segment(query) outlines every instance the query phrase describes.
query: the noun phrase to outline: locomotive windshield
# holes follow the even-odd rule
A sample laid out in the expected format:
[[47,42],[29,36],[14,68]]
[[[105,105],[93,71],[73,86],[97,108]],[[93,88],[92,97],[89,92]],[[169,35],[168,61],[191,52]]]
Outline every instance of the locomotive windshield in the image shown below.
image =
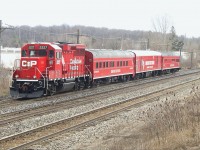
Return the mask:
[[45,50],[30,50],[29,52],[29,56],[32,57],[43,57],[47,55],[47,51]]

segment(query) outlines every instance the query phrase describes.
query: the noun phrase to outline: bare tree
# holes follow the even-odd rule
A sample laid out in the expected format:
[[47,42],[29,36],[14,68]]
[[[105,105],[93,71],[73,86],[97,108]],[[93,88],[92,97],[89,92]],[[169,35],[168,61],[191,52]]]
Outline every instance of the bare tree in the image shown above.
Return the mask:
[[166,15],[158,17],[157,17],[154,19],[152,19],[153,28],[155,32],[161,32],[159,33],[165,34],[170,30],[171,24],[170,17]]
[[168,42],[167,34],[170,30],[171,25],[172,27],[171,23],[172,25],[171,21],[172,22],[169,16],[167,15],[163,15],[165,16],[161,16],[154,18],[156,19],[152,19],[152,23],[154,32],[156,32],[155,34],[155,38],[154,40],[156,44],[157,44],[159,48],[164,49],[168,49],[168,45],[169,41]]

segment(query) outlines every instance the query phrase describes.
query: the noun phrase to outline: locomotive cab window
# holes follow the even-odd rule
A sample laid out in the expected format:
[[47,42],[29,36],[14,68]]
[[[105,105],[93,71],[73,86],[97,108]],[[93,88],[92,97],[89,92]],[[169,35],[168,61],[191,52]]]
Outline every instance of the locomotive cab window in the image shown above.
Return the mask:
[[54,58],[54,52],[55,51],[51,50],[49,52],[49,58]]
[[28,56],[27,55],[27,51],[26,50],[22,50],[21,56],[24,57]]
[[61,59],[62,55],[61,56],[61,52],[56,52],[56,57],[57,59]]

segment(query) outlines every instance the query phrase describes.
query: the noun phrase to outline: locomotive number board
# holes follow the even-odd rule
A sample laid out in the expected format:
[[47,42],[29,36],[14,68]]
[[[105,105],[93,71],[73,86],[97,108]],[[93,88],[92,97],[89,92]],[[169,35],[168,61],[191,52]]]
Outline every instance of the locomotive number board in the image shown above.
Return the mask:
[[[40,47],[38,48],[43,50],[48,49],[48,46],[38,46]],[[33,50],[35,47],[32,45],[28,47],[28,49]]]

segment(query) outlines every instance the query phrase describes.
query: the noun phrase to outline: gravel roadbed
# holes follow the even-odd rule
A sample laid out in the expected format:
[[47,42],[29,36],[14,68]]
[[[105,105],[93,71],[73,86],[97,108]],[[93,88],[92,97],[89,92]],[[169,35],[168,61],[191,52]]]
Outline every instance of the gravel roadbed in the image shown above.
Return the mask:
[[[12,102],[12,104],[11,106],[7,105],[5,108],[4,104],[2,108],[0,105],[0,115],[3,114],[18,111],[40,107],[44,106],[51,105],[73,99],[80,98],[84,96],[93,95],[93,93],[101,93],[106,91],[118,89],[120,87],[128,87],[131,85],[143,84],[143,83],[155,81],[160,80],[160,78],[164,78],[167,76],[162,76],[164,77],[157,77],[149,79],[144,80],[144,79],[139,81],[137,80],[132,82],[124,83],[113,84],[105,86],[100,86],[100,87],[82,91],[74,92],[67,94],[67,93],[62,96],[57,96],[57,95],[50,97],[52,96],[45,97],[41,99],[43,100],[23,100],[19,101],[19,100],[15,103],[16,102]],[[183,72],[179,72],[173,75],[183,74]],[[191,70],[186,71],[189,73],[193,71]],[[197,69],[196,71],[198,71]],[[12,100],[14,101],[16,100]]]
[[[135,129],[136,133],[139,129],[141,129],[144,124],[151,121],[148,118],[145,112],[151,109],[153,110],[155,115],[161,111],[161,106],[165,106],[166,102],[169,104],[169,107],[176,107],[172,105],[172,101],[181,101],[183,105],[189,96],[190,97],[194,95],[194,93],[200,93],[200,88],[197,88],[200,82],[200,80],[197,82],[195,82],[189,86],[182,89],[183,90],[167,93],[154,102],[128,110],[128,111],[121,113],[110,119],[106,121],[104,121],[92,126],[89,126],[82,130],[74,133],[73,134],[65,133],[59,136],[39,143],[36,145],[30,147],[33,149],[54,150],[52,149],[61,150],[66,149],[71,150],[78,149],[80,150],[85,149],[90,150],[97,149],[95,150],[109,149],[108,147],[112,145],[117,142],[118,138],[121,136],[128,137],[130,133],[130,130],[134,131]],[[143,149],[143,147],[140,148]]]
[[167,88],[165,87],[170,87],[174,85],[176,85],[185,81],[188,81],[195,79],[199,79],[199,77],[197,76],[192,76],[191,78],[185,79],[184,80],[184,81],[180,80],[172,81],[173,82],[168,82],[164,84],[154,87],[154,86],[144,89],[146,90],[135,91],[127,93],[119,93],[114,96],[110,97],[106,99],[102,99],[101,101],[95,101],[86,105],[76,107],[56,112],[50,114],[37,117],[35,117],[28,119],[9,124],[5,126],[0,127],[0,138],[1,138],[15,134],[25,131],[27,131],[37,127],[42,126],[49,123],[74,116],[94,109],[100,107],[114,103],[122,101],[125,99],[133,98],[150,93],[157,90]]

